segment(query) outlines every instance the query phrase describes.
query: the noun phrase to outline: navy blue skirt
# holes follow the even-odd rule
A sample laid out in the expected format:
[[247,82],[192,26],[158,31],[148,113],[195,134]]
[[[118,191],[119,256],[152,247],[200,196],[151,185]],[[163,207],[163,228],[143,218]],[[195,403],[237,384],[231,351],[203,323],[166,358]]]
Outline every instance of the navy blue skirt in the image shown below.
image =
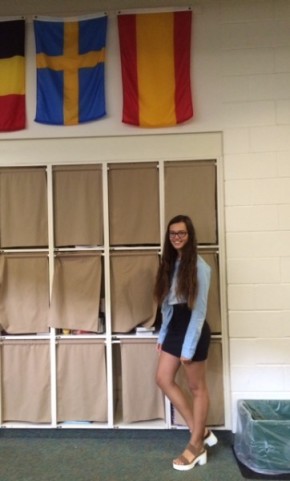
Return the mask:
[[[167,333],[162,346],[162,350],[179,358],[181,357],[182,346],[183,344],[186,332],[191,316],[191,311],[186,304],[175,304],[173,307],[173,314],[169,324]],[[195,353],[191,360],[194,361],[202,361],[207,360],[211,334],[210,327],[205,319],[200,338],[197,345]]]

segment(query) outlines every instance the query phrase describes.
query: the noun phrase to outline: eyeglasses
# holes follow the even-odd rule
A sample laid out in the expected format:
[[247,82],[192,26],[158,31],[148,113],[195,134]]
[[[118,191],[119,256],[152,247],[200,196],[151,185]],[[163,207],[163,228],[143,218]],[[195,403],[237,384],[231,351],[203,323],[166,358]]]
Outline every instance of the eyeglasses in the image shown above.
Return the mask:
[[179,239],[183,239],[187,236],[188,232],[184,231],[176,231],[178,232],[173,231],[169,231],[169,238],[172,239],[173,239],[177,237]]

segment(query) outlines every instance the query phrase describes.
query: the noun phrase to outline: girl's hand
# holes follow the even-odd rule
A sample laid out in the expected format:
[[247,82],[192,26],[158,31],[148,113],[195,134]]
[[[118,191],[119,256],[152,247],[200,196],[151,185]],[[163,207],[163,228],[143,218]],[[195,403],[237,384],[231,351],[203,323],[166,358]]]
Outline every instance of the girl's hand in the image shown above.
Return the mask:
[[157,352],[160,354],[161,352],[161,345],[159,342],[156,347]]

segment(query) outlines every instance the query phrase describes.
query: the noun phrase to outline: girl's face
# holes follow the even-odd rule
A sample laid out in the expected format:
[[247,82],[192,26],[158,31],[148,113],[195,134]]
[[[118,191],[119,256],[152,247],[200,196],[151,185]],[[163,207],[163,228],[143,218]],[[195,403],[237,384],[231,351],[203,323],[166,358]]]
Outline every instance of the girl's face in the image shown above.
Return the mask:
[[174,247],[180,254],[182,249],[188,241],[188,234],[186,224],[183,222],[178,222],[180,223],[175,223],[170,225],[168,235],[169,235],[169,239],[173,247]]

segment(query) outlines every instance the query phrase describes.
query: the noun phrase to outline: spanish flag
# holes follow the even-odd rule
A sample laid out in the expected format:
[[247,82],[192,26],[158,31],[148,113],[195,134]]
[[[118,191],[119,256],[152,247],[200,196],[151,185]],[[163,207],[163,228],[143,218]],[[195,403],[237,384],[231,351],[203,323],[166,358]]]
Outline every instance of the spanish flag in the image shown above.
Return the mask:
[[17,131],[25,128],[26,121],[25,106],[25,58],[24,54],[25,50],[25,20],[12,20],[8,21],[0,22],[0,131]]
[[190,55],[192,11],[181,11],[177,12],[139,14],[119,14],[118,19],[123,90],[123,122],[144,127],[163,127],[176,125],[190,119],[193,115],[190,76]]
[[37,82],[37,94],[36,121],[44,124],[65,125],[73,125],[98,119],[106,115],[105,102],[104,73],[105,63],[105,50],[107,23],[107,16],[78,21],[50,21],[34,20],[34,27],[36,50]]

